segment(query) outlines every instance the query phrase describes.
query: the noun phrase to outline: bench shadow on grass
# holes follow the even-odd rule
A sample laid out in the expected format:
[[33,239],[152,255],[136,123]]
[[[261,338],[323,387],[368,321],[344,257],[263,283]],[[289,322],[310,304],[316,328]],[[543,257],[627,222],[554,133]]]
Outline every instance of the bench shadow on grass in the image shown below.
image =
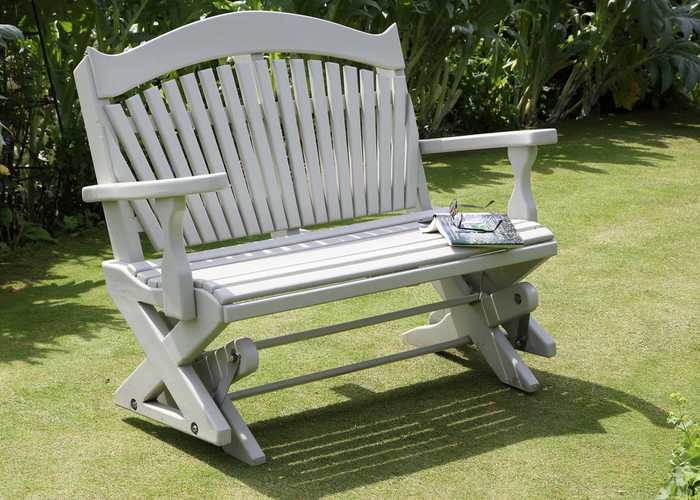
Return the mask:
[[530,396],[500,384],[477,355],[464,356],[450,353],[439,353],[442,357],[473,369],[466,372],[377,394],[354,384],[343,384],[333,389],[348,398],[346,402],[251,424],[251,428],[267,455],[268,462],[261,466],[249,467],[224,454],[220,449],[174,430],[133,417],[125,418],[126,422],[187,453],[265,495],[278,499],[317,498],[438,466],[532,439],[575,434],[601,434],[606,432],[602,420],[629,412],[638,412],[658,426],[666,425],[663,411],[650,403],[618,390],[593,383],[545,372],[537,373],[544,390]]

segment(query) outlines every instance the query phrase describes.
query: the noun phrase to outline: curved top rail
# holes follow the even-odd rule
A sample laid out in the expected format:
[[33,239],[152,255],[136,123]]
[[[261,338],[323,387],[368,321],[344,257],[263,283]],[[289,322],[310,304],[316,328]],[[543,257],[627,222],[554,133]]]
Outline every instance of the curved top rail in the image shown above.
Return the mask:
[[379,35],[370,34],[328,21],[300,15],[276,12],[250,11],[219,15],[186,25],[164,34],[137,47],[117,55],[104,54],[93,48],[88,48],[87,55],[92,67],[98,97],[104,98],[117,96],[156,77],[177,69],[202,62],[235,55],[269,52],[281,52],[302,53],[331,56],[389,69],[403,69],[404,63],[397,28],[395,24]]

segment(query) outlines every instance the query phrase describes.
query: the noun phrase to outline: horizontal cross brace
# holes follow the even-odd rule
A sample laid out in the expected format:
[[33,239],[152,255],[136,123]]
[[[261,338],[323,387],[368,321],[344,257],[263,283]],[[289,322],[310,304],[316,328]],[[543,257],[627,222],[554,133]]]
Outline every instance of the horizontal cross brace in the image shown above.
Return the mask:
[[368,317],[309,330],[262,340],[255,342],[256,349],[260,350],[320,337],[367,326],[382,323],[437,310],[446,309],[460,305],[475,303],[480,300],[480,293],[475,293],[469,295],[409,308]]
[[423,355],[442,351],[468,343],[470,340],[467,336],[452,340],[377,358],[295,377],[236,391],[228,394],[227,398],[231,400],[238,400],[269,392],[280,390],[328,378],[339,376],[374,367]]

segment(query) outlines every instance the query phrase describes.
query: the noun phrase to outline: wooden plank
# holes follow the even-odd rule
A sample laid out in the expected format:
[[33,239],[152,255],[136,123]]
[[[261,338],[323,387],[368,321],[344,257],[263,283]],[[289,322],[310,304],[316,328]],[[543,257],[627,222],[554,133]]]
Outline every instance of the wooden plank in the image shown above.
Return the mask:
[[[178,137],[182,142],[192,173],[201,175],[209,173],[205,161],[194,133],[194,128],[189,114],[186,109],[176,81],[170,80],[162,84],[178,133]],[[222,208],[216,193],[206,193],[202,195],[207,213],[216,233],[218,240],[231,239],[231,234],[225,219]]]
[[312,109],[307,82],[305,63],[299,59],[292,59],[290,63],[295,100],[298,108],[298,115],[301,132],[302,145],[306,161],[307,174],[311,192],[316,223],[326,223],[329,219],[325,199],[320,163],[314,128]]
[[330,221],[341,219],[337,172],[332,143],[329,120],[328,100],[325,89],[322,63],[318,60],[311,60],[307,63],[309,74],[311,92],[316,128],[316,138],[318,142],[319,155],[323,177],[323,187],[325,194],[328,216]]
[[377,127],[378,143],[379,196],[380,204],[380,212],[387,212],[393,210],[392,197],[392,186],[391,182],[392,168],[392,141],[393,135],[392,120],[392,80],[393,72],[378,69],[376,74],[377,76],[377,105],[378,123]]
[[397,72],[392,80],[393,86],[393,130],[392,149],[393,153],[392,184],[392,204],[393,210],[405,209],[406,165],[406,103],[407,99],[406,80],[404,75]]
[[238,146],[243,167],[260,229],[264,232],[269,232],[275,230],[267,201],[267,193],[258,159],[253,148],[246,121],[246,116],[239,99],[238,92],[230,64],[217,67],[217,72],[222,88],[223,95],[230,121],[233,126],[234,135]]
[[322,206],[325,213],[325,203],[321,192],[317,191],[310,194],[299,132],[297,124],[297,114],[289,82],[289,75],[286,60],[282,59],[275,59],[272,64],[277,90],[277,94],[283,122],[285,140],[292,170],[292,177],[302,225],[312,225],[316,223],[314,216],[314,207]]
[[[189,165],[177,136],[172,118],[168,112],[161,96],[160,90],[154,87],[149,87],[143,93],[158,131],[159,136],[167,154],[170,165],[176,177],[186,177],[192,175]],[[204,242],[217,241],[217,236],[206,212],[201,195],[191,195],[187,200],[189,209],[201,239]]]
[[[173,178],[173,173],[157,136],[151,120],[146,110],[140,95],[134,95],[126,100],[127,107],[129,111],[134,124],[150,158],[150,162],[154,169],[157,179],[163,180]],[[186,209],[183,224],[183,230],[186,241],[188,245],[196,245],[202,243],[198,234],[190,213],[189,209]]]
[[260,230],[246,181],[226,114],[212,69],[208,68],[198,73],[209,112],[211,116],[229,179],[231,183],[244,225],[246,234],[259,234]]
[[417,206],[418,202],[417,184],[418,180],[418,171],[423,169],[422,161],[419,150],[419,139],[414,109],[409,97],[407,105],[408,109],[406,120],[406,131],[407,135],[406,142],[406,181],[405,202],[406,208],[412,208]]
[[364,163],[367,209],[367,214],[375,214],[379,213],[379,176],[377,152],[376,113],[375,75],[372,71],[364,70],[360,70],[360,87],[362,111],[362,141],[364,149]]
[[226,294],[224,289],[217,291],[217,295],[222,304],[232,304],[224,307],[224,322],[231,322],[275,313],[379,292],[500,267],[549,258],[556,254],[556,242],[551,241],[510,251],[480,255],[467,259],[393,273],[294,292],[272,297],[264,297],[237,304],[231,303],[237,298]]
[[264,181],[267,195],[267,201],[276,230],[286,229],[288,227],[283,204],[279,180],[269,143],[267,134],[262,116],[251,56],[237,56],[235,60],[235,70],[241,90],[245,112],[248,122],[256,153]]
[[352,195],[352,190],[345,119],[345,106],[339,67],[338,63],[325,63],[326,82],[332,127],[332,141],[336,164],[341,214],[343,219],[353,218],[354,214]]
[[300,214],[292,180],[290,168],[286,153],[285,141],[282,134],[276,98],[272,86],[269,66],[263,57],[255,54],[253,61],[256,71],[257,82],[267,131],[268,140],[277,170],[288,228],[296,228],[301,226]]
[[[359,265],[355,264],[339,267],[331,274],[324,270],[319,272],[311,272],[300,275],[284,276],[268,280],[249,283],[239,286],[235,285],[216,289],[214,295],[223,304],[278,294],[288,294],[297,290],[320,287],[354,280],[358,283],[368,282],[375,277],[385,277],[408,271],[420,275],[422,271],[434,267],[456,264],[453,269],[459,269],[460,274],[470,267],[472,271],[481,267],[475,263],[483,264],[486,259],[498,262],[494,267],[518,262],[516,257],[528,251],[536,253],[541,244],[549,249],[548,254],[555,253],[551,249],[552,242],[546,242],[512,250],[479,254],[473,249],[456,249],[446,246],[441,249],[435,249],[428,253],[423,252],[409,253],[401,256],[375,260]],[[498,263],[499,259],[505,263]]]
[[[204,105],[197,80],[194,73],[181,76],[180,81],[184,91],[195,126],[199,145],[204,155],[209,172],[214,173],[226,173],[222,157],[214,135],[209,115]],[[245,236],[246,232],[231,188],[216,193],[231,235],[236,238]]]
[[362,134],[360,112],[360,99],[357,67],[349,66],[343,66],[344,92],[346,108],[348,142],[349,146],[349,159],[351,175],[353,203],[353,210],[356,217],[367,215],[365,178],[362,154]]

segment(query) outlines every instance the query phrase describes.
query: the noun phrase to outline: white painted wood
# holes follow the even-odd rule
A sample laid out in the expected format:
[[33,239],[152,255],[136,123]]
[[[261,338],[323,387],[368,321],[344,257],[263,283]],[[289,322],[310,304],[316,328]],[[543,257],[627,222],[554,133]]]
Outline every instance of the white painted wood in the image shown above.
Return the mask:
[[392,174],[392,206],[394,211],[405,208],[406,170],[406,122],[407,92],[405,76],[401,73],[395,73],[393,80],[392,78],[393,94],[392,104],[393,110],[393,127],[392,150],[393,155]]
[[350,66],[343,66],[344,92],[346,110],[347,130],[349,153],[349,160],[351,175],[353,206],[353,210],[356,217],[367,215],[365,178],[362,149],[362,135],[360,111],[360,102],[358,73],[357,68]]
[[[221,154],[215,138],[211,122],[200,93],[199,84],[194,74],[190,73],[181,77],[180,82],[185,94],[191,115],[193,119],[199,145],[205,159],[208,171],[212,173],[222,173],[226,172]],[[246,235],[242,220],[231,189],[226,189],[216,193],[231,237],[242,237]]]
[[229,185],[225,173],[219,173],[188,177],[148,181],[122,182],[84,187],[82,191],[83,202],[101,202],[110,201],[166,198],[179,197],[193,193],[210,192],[226,189]]
[[340,205],[337,173],[330,130],[328,102],[325,87],[322,62],[318,60],[311,60],[307,63],[308,68],[315,122],[320,162],[323,179],[323,185],[326,197],[326,207],[330,221],[341,219]]
[[428,139],[420,140],[420,149],[422,154],[447,153],[451,152],[525,146],[532,146],[557,144],[557,129],[537,129],[535,130],[527,130],[479,134],[446,138]]
[[531,187],[531,168],[537,156],[537,146],[527,146],[523,147],[508,147],[508,157],[512,166],[514,177],[514,188],[508,204],[508,216],[514,218],[518,218],[536,221],[538,217],[537,211]]
[[347,139],[345,119],[345,111],[343,91],[341,83],[340,68],[337,63],[325,63],[326,81],[332,129],[333,149],[335,156],[340,203],[341,215],[343,219],[353,218],[354,214]]
[[285,144],[281,128],[277,102],[273,91],[269,65],[260,55],[255,55],[252,60],[255,67],[260,100],[262,105],[268,139],[277,170],[278,177],[282,194],[282,200],[287,220],[286,228],[296,228],[301,226],[301,222],[297,200],[295,194],[290,168],[287,157]]
[[376,75],[377,81],[377,120],[378,152],[377,157],[379,176],[379,190],[380,212],[387,212],[393,210],[392,197],[392,140],[393,136],[392,89],[392,82],[393,72],[378,70]]
[[[178,138],[172,118],[167,110],[159,89],[151,87],[143,92],[153,120],[156,125],[159,136],[167,154],[172,169],[176,177],[180,178],[193,175]],[[209,242],[216,241],[217,236],[207,214],[202,198],[199,194],[189,196],[187,200],[188,206],[202,242]]]
[[[193,174],[202,175],[209,173],[206,163],[195,135],[192,121],[183,101],[177,82],[173,79],[163,83],[163,89],[178,133],[178,137],[181,141]],[[207,214],[219,240],[230,239],[231,235],[219,200],[216,193],[210,192],[202,195]]]
[[309,96],[305,65],[304,61],[300,59],[294,59],[290,61],[294,95],[298,111],[298,116],[309,184],[311,192],[316,223],[326,223],[329,219],[329,213],[326,206],[320,163],[314,127],[311,102]]
[[[140,138],[145,147],[155,174],[155,178],[160,179],[168,179],[173,178],[173,173],[157,136],[151,120],[139,95],[135,95],[126,100],[127,107]],[[186,207],[184,218],[184,234],[188,245],[196,245],[202,242],[198,234],[190,213]]]
[[289,75],[286,60],[282,59],[274,59],[272,64],[277,91],[277,97],[281,113],[284,130],[284,138],[289,156],[289,162],[291,166],[293,183],[302,225],[311,225],[315,224],[313,204],[317,206],[321,206],[325,209],[322,192],[310,194],[297,122],[297,113],[289,81]]
[[314,54],[356,61],[371,66],[399,69],[405,67],[397,29],[393,24],[381,35],[372,35],[320,19],[278,12],[241,12],[216,16],[192,23],[165,34],[119,55],[106,55],[92,48],[88,48],[88,56],[96,77],[96,88],[98,97],[113,97],[168,72],[202,62],[243,54],[278,52]]
[[418,207],[418,188],[419,170],[423,173],[423,167],[418,145],[418,132],[415,114],[410,98],[408,98],[407,106],[408,112],[406,118],[406,175],[405,198],[405,206],[409,208]]
[[239,207],[246,234],[257,234],[261,232],[257,220],[245,177],[242,170],[240,161],[226,114],[212,69],[208,68],[198,73],[209,112],[213,122],[216,135],[231,185],[235,195],[235,199]]
[[379,175],[377,151],[376,116],[376,106],[375,77],[374,72],[366,70],[360,70],[360,87],[362,111],[362,133],[364,153],[364,163],[367,209],[367,214],[377,214],[379,211]]
[[[267,201],[276,230],[284,229],[288,227],[282,200],[279,177],[272,155],[263,119],[255,78],[253,63],[251,56],[236,56],[235,61],[235,71],[239,83],[246,115],[256,153],[264,181],[267,194]],[[254,193],[255,198],[263,193]]]
[[233,73],[229,65],[223,65],[216,68],[221,84],[227,112],[232,126],[242,163],[260,229],[264,232],[269,232],[275,230],[267,201],[267,196],[260,164],[254,150],[246,123],[246,115],[241,105]]

